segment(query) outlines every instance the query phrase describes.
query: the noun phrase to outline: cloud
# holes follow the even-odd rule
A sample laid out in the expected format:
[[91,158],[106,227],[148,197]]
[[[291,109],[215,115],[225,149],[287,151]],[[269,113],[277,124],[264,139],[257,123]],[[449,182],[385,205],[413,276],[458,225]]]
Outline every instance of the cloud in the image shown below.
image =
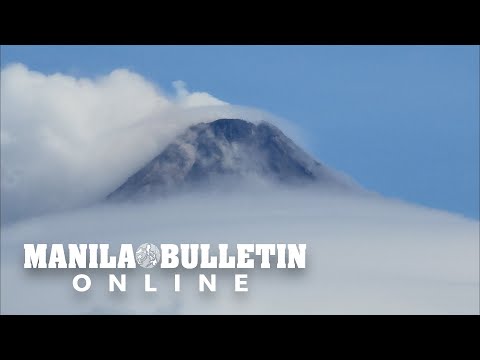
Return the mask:
[[1,74],[1,201],[2,223],[40,214],[94,203],[112,191],[128,177],[161,151],[176,135],[190,125],[202,121],[211,121],[221,117],[242,117],[254,121],[273,117],[262,111],[231,105],[205,92],[190,92],[183,81],[174,82],[175,94],[168,94],[138,74],[125,69],[117,69],[106,75],[95,78],[79,78],[58,73],[48,75],[32,70],[21,64],[12,64],[2,69]]
[[[361,314],[366,313],[479,314],[479,222],[447,213],[371,196],[334,196],[316,191],[269,189],[226,195],[205,194],[187,195],[147,204],[105,205],[27,220],[2,227],[1,276],[2,313],[235,313],[310,313]],[[23,269],[23,243],[109,243],[115,255],[120,243],[132,243],[135,247],[143,243],[225,243],[307,243],[307,268],[302,270],[258,269],[247,271],[249,293],[234,293],[233,270],[217,270],[217,293],[198,293],[198,270],[178,270],[182,277],[180,294],[173,291],[173,274],[178,271],[163,269],[85,270],[92,278],[92,290],[81,294],[74,291],[71,283],[74,276],[81,272],[77,269],[55,270],[39,270]],[[127,293],[108,293],[108,275],[127,273]],[[144,293],[144,273],[151,273],[152,284],[158,288],[157,293]]]
[[[224,117],[237,117],[254,121],[267,120],[275,123],[297,142],[300,135],[293,125],[259,110],[229,104],[205,92],[190,92],[183,81],[174,81],[175,94],[167,93],[136,73],[121,68],[98,78],[78,78],[62,74],[41,74],[18,63],[3,68],[1,74],[1,278],[1,313],[348,313],[479,313],[479,222],[446,213],[371,196],[342,196],[304,190],[275,189],[268,185],[239,190],[233,194],[217,193],[189,194],[145,204],[112,205],[97,203],[165,147],[176,135],[192,124]],[[308,243],[307,269],[289,272],[273,270],[249,271],[249,293],[233,294],[232,272],[219,272],[218,291],[215,295],[198,293],[197,272],[182,272],[182,293],[173,293],[172,272],[157,269],[151,274],[160,291],[154,294],[145,294],[142,289],[143,269],[129,271],[129,294],[108,294],[107,271],[92,273],[93,291],[80,295],[71,288],[71,279],[78,271],[31,272],[23,269],[23,243],[110,243],[114,249],[121,243],[220,243],[279,242]]]

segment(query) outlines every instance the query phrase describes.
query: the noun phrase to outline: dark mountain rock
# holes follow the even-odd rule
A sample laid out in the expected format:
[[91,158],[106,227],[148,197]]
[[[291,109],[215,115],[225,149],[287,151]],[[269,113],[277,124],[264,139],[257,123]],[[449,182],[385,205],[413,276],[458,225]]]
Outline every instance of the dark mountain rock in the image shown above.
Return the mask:
[[209,123],[201,123],[190,127],[158,155],[134,174],[123,184],[106,198],[111,199],[127,199],[156,194],[167,194],[184,189],[193,189],[205,186],[216,186],[221,183],[234,186],[250,178],[255,178],[276,183],[293,185],[316,184],[323,187],[348,190],[356,189],[356,185],[349,179],[329,169],[312,158],[274,126],[265,122],[257,124],[238,119],[220,119]]

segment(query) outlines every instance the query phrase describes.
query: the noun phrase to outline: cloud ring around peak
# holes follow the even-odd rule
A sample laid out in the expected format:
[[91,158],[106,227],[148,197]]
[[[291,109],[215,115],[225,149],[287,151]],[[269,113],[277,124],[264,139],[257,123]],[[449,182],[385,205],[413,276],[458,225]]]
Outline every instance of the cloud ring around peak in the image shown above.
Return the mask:
[[221,117],[240,117],[255,121],[266,119],[275,122],[275,117],[255,109],[231,105],[205,92],[190,92],[183,81],[174,82],[175,94],[169,94],[139,74],[126,69],[116,69],[106,75],[93,78],[71,76],[59,73],[47,74],[32,70],[21,64],[11,64],[1,69],[1,123],[0,132],[1,154],[1,196],[2,223],[26,217],[90,204],[103,197],[158,153],[179,133],[192,124],[211,121]]

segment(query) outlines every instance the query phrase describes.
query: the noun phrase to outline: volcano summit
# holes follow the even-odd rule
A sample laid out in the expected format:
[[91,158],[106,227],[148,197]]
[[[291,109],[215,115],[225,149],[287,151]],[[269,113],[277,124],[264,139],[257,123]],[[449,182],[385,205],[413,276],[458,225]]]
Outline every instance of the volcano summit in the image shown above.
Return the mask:
[[158,194],[166,195],[179,190],[188,190],[203,187],[225,187],[230,188],[248,182],[269,182],[294,186],[317,185],[323,188],[345,191],[358,190],[358,186],[347,177],[328,168],[311,157],[276,127],[266,122],[255,124],[241,119],[219,119],[212,122],[193,125],[180,135],[157,156],[131,176],[119,187],[107,196],[107,200],[119,200],[149,197]]

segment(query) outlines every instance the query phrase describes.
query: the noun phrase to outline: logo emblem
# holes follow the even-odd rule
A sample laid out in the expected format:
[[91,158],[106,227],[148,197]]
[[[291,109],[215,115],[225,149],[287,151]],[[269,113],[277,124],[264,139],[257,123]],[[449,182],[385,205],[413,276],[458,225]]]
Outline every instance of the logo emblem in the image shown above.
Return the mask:
[[151,268],[157,265],[160,259],[160,251],[156,245],[149,243],[145,243],[140,245],[136,251],[135,256],[137,263],[144,268]]

